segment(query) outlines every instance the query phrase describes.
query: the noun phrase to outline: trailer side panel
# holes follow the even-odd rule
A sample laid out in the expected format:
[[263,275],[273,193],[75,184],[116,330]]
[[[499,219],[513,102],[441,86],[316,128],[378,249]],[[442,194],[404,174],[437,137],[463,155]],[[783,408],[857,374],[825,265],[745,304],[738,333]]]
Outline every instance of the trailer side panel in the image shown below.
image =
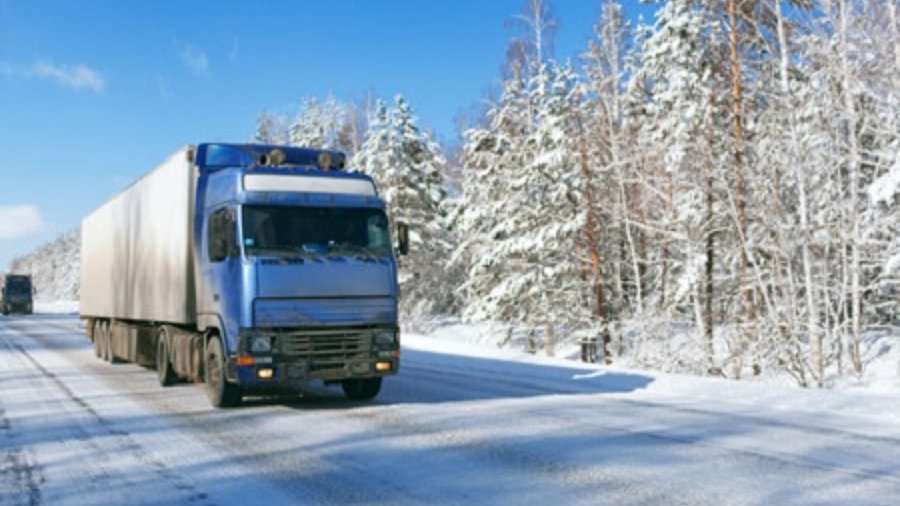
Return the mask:
[[81,287],[80,311],[82,316],[189,324],[193,324],[196,317],[192,239],[192,219],[196,176],[194,167],[187,159],[186,149],[181,149],[165,162],[86,217],[82,222]]

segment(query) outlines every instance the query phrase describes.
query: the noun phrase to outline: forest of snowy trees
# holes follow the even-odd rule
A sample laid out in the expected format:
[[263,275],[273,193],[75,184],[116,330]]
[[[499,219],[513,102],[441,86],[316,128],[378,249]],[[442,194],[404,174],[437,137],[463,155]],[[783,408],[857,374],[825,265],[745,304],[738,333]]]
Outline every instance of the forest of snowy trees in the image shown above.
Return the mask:
[[894,0],[661,0],[653,24],[631,24],[617,1],[603,1],[592,38],[581,54],[558,60],[552,50],[557,21],[547,0],[526,0],[522,13],[510,15],[516,29],[500,72],[496,95],[462,134],[461,146],[449,150],[420,126],[412,106],[402,97],[348,104],[333,97],[304,99],[296,116],[261,113],[253,141],[343,149],[351,158],[350,168],[370,174],[379,185],[393,219],[410,224],[413,254],[401,260],[402,311],[409,322],[445,314],[495,324],[551,353],[557,344],[598,336],[606,363],[625,355],[648,366],[729,377],[776,372],[790,375],[802,386],[822,385],[830,375],[862,373],[865,330],[900,322],[900,7]]

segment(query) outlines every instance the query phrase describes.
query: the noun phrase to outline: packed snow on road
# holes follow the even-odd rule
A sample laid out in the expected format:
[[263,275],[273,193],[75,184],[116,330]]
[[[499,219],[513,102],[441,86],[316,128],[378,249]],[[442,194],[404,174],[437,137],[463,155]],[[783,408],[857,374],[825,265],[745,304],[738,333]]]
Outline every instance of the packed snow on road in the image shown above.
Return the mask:
[[897,391],[885,389],[802,390],[795,387],[651,373],[531,356],[471,343],[473,336],[404,335],[404,365],[400,374],[386,381],[381,395],[372,403],[349,402],[336,388],[312,385],[300,397],[250,398],[239,409],[211,409],[200,386],[187,384],[160,389],[154,371],[131,364],[109,364],[96,359],[75,315],[32,315],[0,319],[0,425],[2,446],[0,504],[202,504],[531,504],[762,505],[777,504],[892,505],[900,495],[900,416],[896,408]]

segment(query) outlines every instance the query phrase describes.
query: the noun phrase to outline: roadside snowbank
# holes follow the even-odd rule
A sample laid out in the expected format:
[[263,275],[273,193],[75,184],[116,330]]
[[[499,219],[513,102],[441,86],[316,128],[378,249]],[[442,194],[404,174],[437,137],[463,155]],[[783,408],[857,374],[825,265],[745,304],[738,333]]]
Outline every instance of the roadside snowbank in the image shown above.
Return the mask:
[[[867,365],[864,375],[857,379],[845,377],[830,382],[827,389],[802,389],[781,377],[757,377],[742,381],[640,370],[639,373],[653,378],[646,388],[630,393],[629,397],[656,401],[662,399],[679,401],[686,405],[718,403],[751,415],[762,410],[791,412],[796,423],[812,423],[839,428],[851,427],[868,434],[896,434],[900,426],[900,411],[896,408],[900,394],[900,332],[897,328],[867,333],[865,352]],[[578,355],[570,350],[555,357],[527,353],[505,345],[503,335],[483,324],[470,325],[455,323],[434,327],[425,334],[403,334],[403,347],[414,350],[471,357],[497,359],[523,363],[551,365],[572,370],[571,382],[615,372],[638,373],[635,369],[620,365],[608,366],[582,363],[572,359]]]
[[54,301],[50,302],[37,300],[34,305],[34,309],[36,313],[51,314],[77,314],[79,311],[79,305],[78,301]]

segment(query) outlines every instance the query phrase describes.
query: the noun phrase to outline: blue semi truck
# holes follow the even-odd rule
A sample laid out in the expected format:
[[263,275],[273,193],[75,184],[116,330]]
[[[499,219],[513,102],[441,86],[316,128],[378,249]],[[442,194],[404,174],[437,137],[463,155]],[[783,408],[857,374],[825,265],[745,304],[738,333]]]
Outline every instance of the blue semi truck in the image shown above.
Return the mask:
[[89,215],[82,221],[80,312],[97,356],[111,363],[126,360],[155,368],[162,387],[181,381],[204,382],[209,401],[217,407],[239,404],[244,395],[295,392],[313,380],[340,384],[349,399],[370,400],[378,394],[384,377],[400,371],[400,348],[396,254],[406,254],[409,235],[404,224],[397,224],[395,243],[384,203],[370,177],[345,170],[345,155],[335,151],[246,144],[203,144],[185,147]]

